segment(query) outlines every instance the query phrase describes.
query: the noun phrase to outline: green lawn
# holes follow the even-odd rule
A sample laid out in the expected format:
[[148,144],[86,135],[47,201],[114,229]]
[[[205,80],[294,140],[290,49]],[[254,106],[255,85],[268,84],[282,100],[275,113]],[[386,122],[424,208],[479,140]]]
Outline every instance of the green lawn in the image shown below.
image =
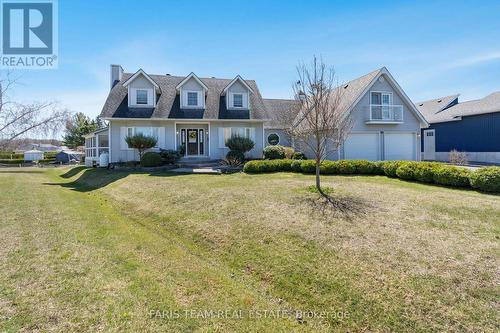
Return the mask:
[[[79,168],[71,169],[0,169],[0,332],[37,331],[132,331],[272,332],[309,331],[498,331],[500,319],[500,196],[401,181],[380,176],[364,177],[324,176],[324,184],[334,188],[337,209],[323,204],[306,188],[313,183],[313,176],[287,173],[264,175],[185,175],[116,172]],[[312,310],[315,314],[296,319],[295,313]]]

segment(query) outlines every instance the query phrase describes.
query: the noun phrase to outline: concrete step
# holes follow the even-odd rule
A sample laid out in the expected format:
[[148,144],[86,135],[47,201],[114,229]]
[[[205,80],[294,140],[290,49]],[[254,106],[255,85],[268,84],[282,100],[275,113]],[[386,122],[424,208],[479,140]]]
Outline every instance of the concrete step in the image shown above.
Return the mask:
[[177,163],[179,167],[190,168],[195,168],[212,167],[216,167],[220,165],[220,160],[206,159],[186,158],[181,158],[181,160]]
[[221,170],[216,168],[204,167],[199,168],[193,167],[181,167],[179,168],[170,170],[173,172],[180,173],[185,173],[204,174],[221,174]]

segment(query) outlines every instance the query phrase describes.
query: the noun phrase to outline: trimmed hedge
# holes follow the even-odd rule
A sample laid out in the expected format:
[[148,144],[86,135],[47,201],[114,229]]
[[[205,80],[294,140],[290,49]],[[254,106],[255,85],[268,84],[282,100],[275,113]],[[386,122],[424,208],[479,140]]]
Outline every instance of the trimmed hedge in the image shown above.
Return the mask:
[[24,163],[24,159],[22,158],[20,159],[0,159],[0,164],[4,164],[15,165],[22,164]]
[[[494,192],[500,192],[500,167],[493,167],[483,168],[475,172],[468,169],[435,162],[390,161],[374,162],[363,160],[343,160],[339,161],[322,161],[319,172],[323,175],[347,174],[370,175],[385,175],[389,177],[397,177],[406,180],[457,187],[472,187],[483,191]],[[316,163],[312,160],[301,160],[277,159],[275,160],[257,160],[251,161],[245,164],[243,171],[247,173],[260,173],[285,171],[300,172],[306,174],[315,174],[316,170]]]
[[154,152],[146,152],[142,158],[141,165],[144,167],[154,167],[162,165],[162,159],[160,153]]
[[55,161],[56,156],[59,152],[57,151],[52,151],[48,152],[44,152],[44,159],[54,159]]
[[307,160],[307,158],[304,153],[300,152],[294,152],[292,156],[292,159],[297,160]]
[[288,159],[276,159],[274,160],[255,160],[247,162],[244,166],[244,172],[249,173],[263,173],[283,171],[292,171],[292,162],[299,162]]
[[488,168],[483,168],[471,174],[470,179],[470,183],[473,188],[479,189],[483,191],[492,192],[500,192],[500,167],[486,167]]
[[0,158],[1,160],[10,159],[22,159],[24,158],[24,154],[22,153],[16,153],[4,152],[0,152]]
[[383,162],[382,163],[382,169],[385,175],[389,177],[393,177],[393,178],[397,177],[396,171],[401,164],[406,162],[404,161],[385,161]]
[[433,179],[434,183],[442,185],[461,187],[470,187],[470,177],[475,173],[465,168],[460,168],[453,166],[443,166],[441,167],[437,167],[434,174]]
[[278,159],[285,159],[285,147],[278,145],[274,145],[276,146],[268,146],[264,148],[264,158],[267,159],[271,160]]

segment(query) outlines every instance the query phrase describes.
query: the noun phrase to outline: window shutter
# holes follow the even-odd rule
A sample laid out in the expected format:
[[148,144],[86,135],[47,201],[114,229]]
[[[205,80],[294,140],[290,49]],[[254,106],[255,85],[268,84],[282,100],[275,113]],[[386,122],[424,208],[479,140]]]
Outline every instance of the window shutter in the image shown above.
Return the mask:
[[218,139],[219,145],[218,143],[219,148],[223,148],[225,147],[224,136],[224,129],[223,127],[219,127],[218,130]]
[[243,93],[242,98],[243,104],[242,102],[243,108],[249,108],[248,103],[248,94],[244,94]]
[[203,91],[198,91],[197,96],[198,94],[198,105],[199,107],[203,107],[204,106]]
[[255,144],[255,128],[253,127],[251,128],[250,129],[250,138]]
[[157,146],[161,148],[165,148],[165,127],[159,127],[158,130],[158,141]]
[[130,97],[129,95],[130,103],[131,105],[135,105],[136,103],[136,89],[134,88],[130,88]]
[[153,95],[154,89],[149,89],[147,90],[148,100],[148,105],[153,105],[154,101]]
[[128,146],[125,140],[125,138],[127,135],[127,127],[120,127],[120,148],[121,150],[125,150],[128,149]]
[[233,106],[233,97],[232,93],[229,93],[228,91],[228,103],[227,107],[230,108],[234,107]]

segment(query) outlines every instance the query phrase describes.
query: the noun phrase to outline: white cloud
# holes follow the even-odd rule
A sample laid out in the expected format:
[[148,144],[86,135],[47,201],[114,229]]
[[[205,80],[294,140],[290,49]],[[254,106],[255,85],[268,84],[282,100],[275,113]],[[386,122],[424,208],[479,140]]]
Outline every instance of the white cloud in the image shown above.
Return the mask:
[[500,60],[500,51],[496,51],[487,53],[480,54],[469,57],[462,58],[444,65],[443,68],[446,69],[452,69],[472,66],[479,65],[484,63],[493,61]]

